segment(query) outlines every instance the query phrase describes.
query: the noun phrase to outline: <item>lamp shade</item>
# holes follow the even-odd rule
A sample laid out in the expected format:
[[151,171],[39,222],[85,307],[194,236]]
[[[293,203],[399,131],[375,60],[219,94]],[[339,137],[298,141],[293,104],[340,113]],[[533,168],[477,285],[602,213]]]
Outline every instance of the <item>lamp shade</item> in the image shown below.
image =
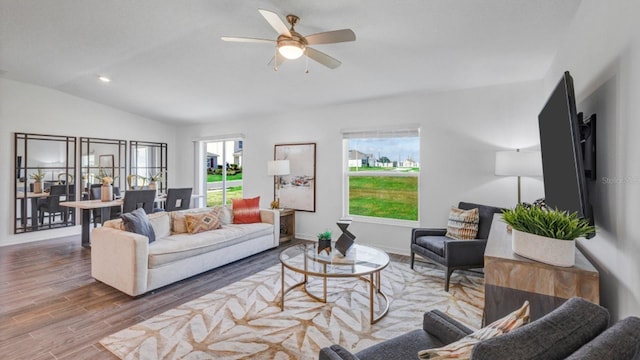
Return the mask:
[[290,164],[289,160],[272,160],[268,162],[268,167],[267,171],[268,175],[273,176],[286,175],[290,174]]
[[495,170],[495,175],[508,176],[542,176],[542,168],[541,153],[538,151],[533,151],[529,152],[525,151],[496,151]]

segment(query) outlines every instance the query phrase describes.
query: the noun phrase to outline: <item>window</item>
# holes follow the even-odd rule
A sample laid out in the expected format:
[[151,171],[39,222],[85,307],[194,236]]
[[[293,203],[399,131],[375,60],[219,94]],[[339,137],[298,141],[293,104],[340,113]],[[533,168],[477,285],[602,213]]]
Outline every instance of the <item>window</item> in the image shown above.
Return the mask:
[[383,222],[415,224],[418,220],[419,200],[420,148],[419,128],[398,129],[371,131],[357,131],[343,132],[345,180],[344,193],[345,213],[349,216]]
[[242,165],[243,159],[242,140],[222,140],[206,142],[206,195],[207,193],[206,202],[207,206],[211,206],[223,204],[230,204],[232,199],[238,199],[242,198],[243,192],[243,180]]

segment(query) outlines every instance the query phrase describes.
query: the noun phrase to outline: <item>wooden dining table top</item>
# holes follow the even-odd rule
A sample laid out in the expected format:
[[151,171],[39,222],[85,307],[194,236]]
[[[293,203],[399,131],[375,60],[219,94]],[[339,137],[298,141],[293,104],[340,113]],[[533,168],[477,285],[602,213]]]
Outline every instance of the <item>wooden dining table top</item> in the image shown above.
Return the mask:
[[[60,202],[61,206],[71,207],[81,209],[94,209],[107,207],[118,206],[122,206],[125,198],[121,198],[110,201],[103,201],[99,199],[90,200],[68,201]],[[156,197],[155,202],[161,202],[166,201],[166,197]]]

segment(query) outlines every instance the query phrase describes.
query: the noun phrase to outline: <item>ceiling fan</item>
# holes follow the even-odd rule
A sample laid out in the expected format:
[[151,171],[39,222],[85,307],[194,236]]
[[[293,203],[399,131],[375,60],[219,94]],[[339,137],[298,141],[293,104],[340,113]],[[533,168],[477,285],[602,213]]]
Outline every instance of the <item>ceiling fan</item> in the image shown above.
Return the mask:
[[337,68],[342,62],[328,55],[313,48],[308,45],[328,44],[341,42],[354,41],[356,38],[355,33],[350,29],[346,29],[316,33],[305,37],[295,31],[294,27],[300,20],[298,16],[290,14],[286,16],[287,21],[290,25],[289,29],[276,13],[267,10],[259,9],[260,13],[279,35],[275,40],[269,39],[242,37],[232,37],[224,36],[220,38],[224,41],[254,43],[268,43],[275,44],[277,49],[275,57],[275,69],[280,64],[287,60],[294,60],[304,55],[331,69]]

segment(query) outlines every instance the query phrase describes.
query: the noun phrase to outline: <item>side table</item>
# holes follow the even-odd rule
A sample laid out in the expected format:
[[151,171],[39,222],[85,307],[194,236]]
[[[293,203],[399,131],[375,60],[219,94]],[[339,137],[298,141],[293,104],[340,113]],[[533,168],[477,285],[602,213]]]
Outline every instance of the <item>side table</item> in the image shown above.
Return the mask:
[[282,243],[294,239],[295,235],[295,210],[291,209],[279,209],[280,217],[280,236],[279,241]]

